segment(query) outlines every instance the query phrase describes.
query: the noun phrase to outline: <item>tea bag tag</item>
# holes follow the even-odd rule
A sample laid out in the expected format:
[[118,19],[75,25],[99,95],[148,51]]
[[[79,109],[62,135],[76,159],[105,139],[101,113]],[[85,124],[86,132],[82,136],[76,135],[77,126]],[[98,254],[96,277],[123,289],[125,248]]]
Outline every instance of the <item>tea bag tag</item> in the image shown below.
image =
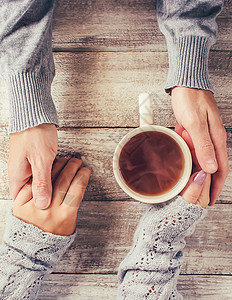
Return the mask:
[[140,126],[147,125],[151,125],[153,124],[153,120],[152,103],[151,98],[149,94],[147,93],[141,93],[139,96],[139,104],[140,122]]

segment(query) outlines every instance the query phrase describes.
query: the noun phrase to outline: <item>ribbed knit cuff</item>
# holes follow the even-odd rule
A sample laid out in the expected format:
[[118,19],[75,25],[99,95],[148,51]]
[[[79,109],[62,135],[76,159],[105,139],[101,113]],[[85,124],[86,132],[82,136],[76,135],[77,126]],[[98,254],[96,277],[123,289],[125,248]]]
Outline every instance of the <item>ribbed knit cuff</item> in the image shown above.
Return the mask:
[[165,89],[167,93],[170,93],[172,88],[176,86],[183,86],[193,88],[208,90],[214,92],[208,76],[208,56],[210,48],[210,43],[207,37],[199,36],[185,36],[180,38],[174,42],[168,42],[169,66],[169,70],[168,77]]
[[45,123],[49,123],[54,124],[58,127],[58,119],[55,106],[52,100],[51,93],[51,85],[53,76],[45,76],[40,74],[34,73],[20,73],[9,77],[8,81],[10,110],[9,133],[17,132]]

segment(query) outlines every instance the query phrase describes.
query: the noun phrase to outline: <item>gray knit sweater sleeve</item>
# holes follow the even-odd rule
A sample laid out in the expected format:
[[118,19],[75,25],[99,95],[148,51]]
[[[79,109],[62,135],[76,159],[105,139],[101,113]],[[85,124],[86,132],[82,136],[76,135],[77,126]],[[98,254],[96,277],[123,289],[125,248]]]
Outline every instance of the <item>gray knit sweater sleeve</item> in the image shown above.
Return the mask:
[[0,71],[7,84],[10,107],[10,112],[9,133],[17,132],[44,123],[52,123],[58,125],[58,121],[55,107],[51,95],[51,85],[55,72],[53,59],[51,42],[52,32],[52,17],[54,4],[54,0],[2,0],[0,6]]
[[141,220],[136,231],[132,248],[120,265],[118,274],[119,280],[118,300],[160,300],[183,299],[176,289],[177,279],[183,259],[183,250],[185,246],[184,238],[192,233],[196,224],[206,215],[206,210],[198,206],[187,203],[183,198],[179,196],[174,200],[166,204],[154,205],[149,208]]
[[[119,272],[119,280],[120,284],[118,294],[118,299],[138,300],[147,299],[182,299],[176,290],[176,283],[182,261],[183,249],[185,245],[184,238],[192,233],[197,222],[205,215],[206,211],[197,206],[189,204],[180,197],[166,204],[151,206],[141,220],[134,237],[134,244],[130,252],[120,265]],[[60,236],[45,232],[30,224],[25,223],[11,215],[8,219],[5,233],[3,239],[3,243],[0,247],[0,299],[4,300],[25,299],[36,299],[40,286],[41,282],[46,275],[52,272],[53,268],[73,241],[75,237],[76,233],[70,236]]]
[[[52,33],[51,24],[54,4],[54,0],[2,0],[0,6],[0,70],[7,83],[10,106],[10,112],[9,133],[20,131],[44,123],[53,123],[59,125],[55,107],[51,95],[51,86],[55,71],[53,62],[51,41]],[[216,24],[215,19],[222,7],[223,0],[198,0],[194,1],[182,0],[158,0],[157,10],[159,25],[166,38],[169,56],[169,73],[166,88],[167,92],[174,86],[185,86],[213,90],[209,80],[207,64],[209,49],[215,41],[216,33]]]
[[196,0],[192,1],[186,0],[157,0],[157,15],[160,29],[165,36],[167,44],[169,59],[169,71],[166,86],[166,90],[168,93],[173,86],[184,86],[194,88],[204,89],[213,91],[213,88],[209,80],[208,73],[208,56],[210,48],[215,42],[217,29],[216,18],[220,12],[224,1],[222,0]]
[[3,238],[3,242],[0,248],[0,300],[22,300],[24,299],[35,300],[39,290],[41,282],[46,275],[52,272],[54,266],[60,259],[63,254],[74,240],[76,233],[70,236],[61,236],[47,233],[32,225],[24,222],[11,215],[8,219],[5,233]]

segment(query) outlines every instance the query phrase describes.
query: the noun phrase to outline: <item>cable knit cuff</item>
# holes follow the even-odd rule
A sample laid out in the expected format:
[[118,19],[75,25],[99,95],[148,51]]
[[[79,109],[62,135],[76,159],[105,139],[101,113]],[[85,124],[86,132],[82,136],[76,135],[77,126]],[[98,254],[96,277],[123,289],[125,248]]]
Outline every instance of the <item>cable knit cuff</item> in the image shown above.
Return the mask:
[[[180,195],[169,201],[162,203],[149,205],[149,207],[141,219],[135,233],[132,248],[120,265],[118,273],[119,282],[121,285],[119,289],[119,295],[124,293],[125,299],[133,299],[125,297],[132,295],[134,299],[143,299],[141,295],[145,295],[155,284],[154,292],[168,288],[164,286],[169,283],[173,288],[172,282],[175,271],[178,276],[178,271],[182,263],[182,252],[185,245],[185,238],[193,233],[196,224],[206,216],[207,211],[199,206],[187,202]],[[158,293],[148,299],[169,299],[169,297],[158,297]],[[132,289],[137,285],[138,288],[134,294]],[[118,300],[123,298],[119,296]],[[142,277],[136,277],[136,273],[137,275]],[[137,272],[142,272],[141,275]]]
[[51,271],[53,267],[60,259],[64,253],[74,240],[76,235],[76,230],[72,235],[68,236],[64,236],[56,235],[43,231],[37,227],[31,224],[26,223],[10,214],[8,218],[7,223],[6,230],[4,234],[3,241],[9,247],[17,253],[19,253],[22,261],[26,261],[25,265],[33,270]]
[[173,42],[168,41],[169,57],[169,70],[168,77],[165,89],[167,93],[170,93],[172,88],[176,86],[183,86],[193,88],[208,90],[214,92],[211,84],[208,77],[208,56],[211,44],[207,37],[199,36],[185,36],[180,38]]
[[33,73],[20,73],[9,77],[8,81],[9,91],[10,112],[9,133],[17,132],[45,123],[49,123],[54,124],[58,127],[58,119],[55,106],[52,100],[51,93],[51,86],[53,75],[49,76],[45,76],[41,74]]
[[[163,225],[162,229],[156,230],[160,231],[159,239],[164,241],[173,240],[181,234],[187,232],[190,228],[194,229],[193,225],[198,223],[202,219],[206,216],[207,210],[197,205],[189,203],[182,198],[181,196],[177,196],[171,200],[163,203],[152,205],[150,207],[146,213],[143,217],[141,222],[145,224],[145,227],[150,228],[153,232],[156,227],[157,221],[160,226]],[[173,224],[173,220],[175,220]]]

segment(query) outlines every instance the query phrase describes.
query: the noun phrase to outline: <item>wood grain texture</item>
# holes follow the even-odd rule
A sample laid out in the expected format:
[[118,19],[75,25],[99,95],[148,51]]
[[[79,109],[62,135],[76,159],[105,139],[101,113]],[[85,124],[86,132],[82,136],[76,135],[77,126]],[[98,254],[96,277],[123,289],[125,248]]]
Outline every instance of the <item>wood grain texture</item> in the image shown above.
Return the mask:
[[[131,51],[166,51],[166,46],[165,39],[159,29],[156,17],[156,1],[152,0],[144,0],[146,1],[136,0],[117,1],[103,0],[97,1],[91,0],[78,2],[70,0],[59,0],[56,5],[53,24],[53,46],[56,51]],[[224,9],[217,20],[218,26],[218,40],[212,49],[217,50],[231,50],[232,46],[232,36],[231,32],[232,22],[232,14],[231,1],[225,1]]]
[[[168,70],[168,66],[167,53],[149,53],[145,52],[137,53],[129,52],[131,53],[55,53],[56,70],[57,74],[54,81],[52,92],[59,116],[61,127],[71,127],[75,126],[82,127],[135,127],[139,125],[138,110],[138,95],[142,92],[147,92],[152,95],[154,115],[154,123],[165,126],[174,126],[176,123],[172,109],[169,96],[164,92],[164,88]],[[211,52],[209,62],[210,77],[215,88],[216,94],[216,98],[222,116],[223,122],[226,127],[232,127],[232,98],[229,87],[232,86],[232,75],[231,70],[232,66],[231,55],[232,52],[223,52],[223,53]],[[2,127],[8,125],[8,111],[7,94],[3,80],[0,80],[0,94],[1,98],[0,111],[0,123]]]
[[[84,201],[79,211],[78,222],[78,235],[75,242],[63,257],[61,261],[55,268],[55,272],[64,273],[101,273],[103,274],[116,273],[120,262],[126,255],[131,246],[134,233],[139,220],[148,205],[133,201]],[[232,246],[232,205],[226,204],[218,204],[209,209],[208,216],[198,225],[194,234],[190,237],[186,239],[187,245],[185,251],[185,261],[181,271],[184,274],[232,274],[231,266],[232,262],[231,250]],[[0,203],[0,235],[5,227],[5,219],[6,213],[12,202],[8,200],[2,200]]]
[[[125,134],[133,129],[127,128],[81,128],[77,129],[73,128],[71,129],[59,130],[58,134],[59,138],[59,153],[63,154],[79,152],[80,153],[85,164],[91,167],[92,173],[89,185],[87,189],[86,198],[88,200],[131,200],[119,187],[114,177],[112,168],[113,156],[116,147],[118,143]],[[1,166],[0,195],[0,199],[9,199],[7,174],[8,140],[7,129],[3,127],[0,131],[0,162]],[[225,203],[232,203],[232,172],[230,171],[223,190],[218,202]],[[228,129],[228,149],[230,164],[232,167],[232,131]]]
[[[97,275],[67,274],[52,274],[43,284],[37,300],[64,300],[81,300],[115,300],[117,293],[117,275],[103,275],[95,274]],[[202,300],[216,300],[220,299],[227,300],[232,300],[232,276],[207,276],[197,275],[193,276],[189,275],[180,275],[178,282],[178,291],[183,295],[184,299],[191,300],[201,299]]]
[[[92,175],[84,201],[79,211],[78,226],[78,237],[55,270],[58,274],[52,274],[44,283],[38,299],[101,300],[115,299],[117,291],[117,279],[116,274],[119,263],[130,249],[134,232],[146,205],[131,200],[118,186],[113,176],[112,167],[113,152],[118,142],[131,128],[139,126],[138,109],[138,96],[141,91],[152,93],[154,116],[154,123],[166,126],[175,126],[175,120],[172,110],[169,96],[165,94],[164,87],[168,70],[167,50],[165,40],[158,27],[155,0],[125,0],[121,1],[103,0],[74,1],[70,0],[57,0],[53,24],[53,45],[56,67],[56,76],[52,89],[53,96],[60,119],[59,140],[59,153],[80,152],[84,162],[92,167]],[[185,260],[179,280],[179,288],[185,299],[193,300],[197,299],[206,300],[232,300],[232,259],[231,255],[232,243],[232,173],[231,170],[217,205],[209,209],[208,217],[198,225],[194,234],[187,239],[187,246],[185,250]],[[225,0],[224,8],[218,19],[218,41],[212,48],[209,59],[210,77],[216,91],[216,98],[228,136],[228,149],[230,164],[232,171],[232,98],[230,88],[232,84],[232,31],[232,0]],[[12,204],[9,200],[7,174],[8,143],[7,126],[9,113],[6,86],[0,77],[0,240],[4,232],[6,216]]]

